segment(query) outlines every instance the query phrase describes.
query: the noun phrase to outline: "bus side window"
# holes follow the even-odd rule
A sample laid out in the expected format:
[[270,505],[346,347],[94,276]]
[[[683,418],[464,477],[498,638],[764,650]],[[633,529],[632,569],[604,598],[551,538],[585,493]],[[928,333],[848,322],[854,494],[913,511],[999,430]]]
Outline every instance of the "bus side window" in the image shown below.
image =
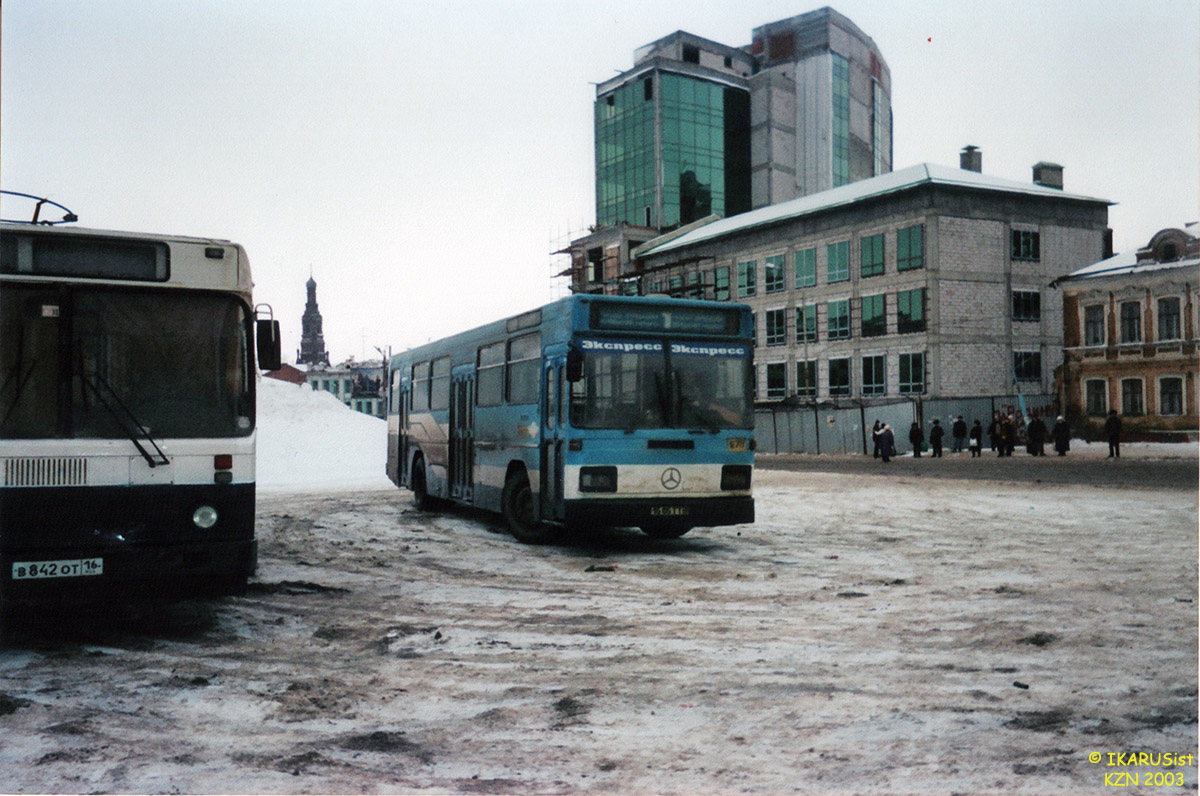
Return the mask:
[[426,361],[417,363],[412,366],[412,411],[424,411],[429,410],[430,362]]
[[391,399],[391,414],[399,414],[401,407],[400,401],[401,397],[401,372],[398,370],[393,372],[392,376]]
[[430,410],[443,410],[449,408],[450,380],[450,357],[442,357],[432,362],[432,372],[430,394]]
[[501,404],[503,400],[503,382],[505,343],[501,342],[479,348],[477,354],[477,389],[476,402],[478,406],[496,406]]
[[535,333],[512,339],[509,343],[507,369],[507,399],[509,404],[521,404],[536,403],[538,399],[538,389],[537,372],[540,367],[541,355],[540,335]]
[[556,369],[552,367],[545,369],[545,406],[543,412],[545,423],[548,428],[554,428],[556,424],[558,408],[557,405],[557,383],[555,377]]

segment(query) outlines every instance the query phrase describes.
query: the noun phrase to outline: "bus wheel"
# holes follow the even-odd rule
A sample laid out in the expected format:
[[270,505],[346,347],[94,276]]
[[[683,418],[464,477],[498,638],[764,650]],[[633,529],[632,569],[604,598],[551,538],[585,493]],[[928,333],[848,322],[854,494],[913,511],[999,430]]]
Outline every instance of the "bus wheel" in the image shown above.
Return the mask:
[[640,529],[647,535],[656,539],[672,539],[681,537],[691,529],[689,526],[685,526],[669,524],[663,524],[659,525],[654,525],[644,526]]
[[548,527],[535,521],[533,514],[533,495],[525,472],[515,472],[506,479],[501,498],[503,516],[512,535],[520,541],[527,544],[544,544],[550,540],[551,533]]
[[428,494],[426,472],[423,458],[419,458],[414,465],[411,478],[414,507],[421,511],[432,511],[435,507],[435,500]]

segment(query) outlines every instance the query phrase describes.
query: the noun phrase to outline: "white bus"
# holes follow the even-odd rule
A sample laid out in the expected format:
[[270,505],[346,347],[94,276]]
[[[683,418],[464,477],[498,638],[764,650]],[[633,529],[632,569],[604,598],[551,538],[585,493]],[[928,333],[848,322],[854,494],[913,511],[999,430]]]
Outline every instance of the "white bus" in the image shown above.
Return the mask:
[[247,255],[239,245],[225,241],[4,222],[0,226],[0,467],[0,608],[23,602],[71,604],[109,596],[124,600],[154,600],[239,592],[256,569],[255,508],[255,343],[261,368],[280,367],[278,322],[256,319]]

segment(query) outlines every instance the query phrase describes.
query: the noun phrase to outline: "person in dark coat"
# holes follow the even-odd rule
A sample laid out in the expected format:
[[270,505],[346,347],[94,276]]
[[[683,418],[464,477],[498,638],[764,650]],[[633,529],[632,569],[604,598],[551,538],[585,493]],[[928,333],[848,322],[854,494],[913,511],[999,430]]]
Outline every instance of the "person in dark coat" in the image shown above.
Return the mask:
[[1028,443],[1029,453],[1034,456],[1044,456],[1044,448],[1047,431],[1046,425],[1040,416],[1035,416],[1028,425],[1026,430]]
[[1016,431],[1016,425],[1013,419],[1009,416],[1004,416],[998,422],[998,431],[999,437],[997,445],[998,449],[998,454],[1000,457],[1011,456],[1015,447]]
[[930,444],[932,451],[931,453],[932,457],[942,457],[943,453],[943,447],[944,429],[942,428],[938,419],[934,419],[929,438]]
[[969,433],[970,441],[970,450],[972,458],[981,457],[983,435],[984,431],[980,421],[976,419]]
[[1061,414],[1057,419],[1051,433],[1054,443],[1055,450],[1059,456],[1065,456],[1069,449],[1070,431],[1070,426]]
[[1115,409],[1109,411],[1110,412],[1104,426],[1105,433],[1109,444],[1109,458],[1120,458],[1119,446],[1121,427],[1122,423]]
[[[997,451],[1000,446],[1000,442],[1002,422],[1001,414],[997,410],[994,414],[992,422],[988,428],[990,447],[991,451]],[[1000,454],[1003,455],[1003,450]]]
[[909,435],[909,440],[913,447],[913,457],[918,459],[921,455],[921,449],[924,442],[924,434],[918,422],[913,422]]
[[952,434],[954,441],[952,451],[956,453],[963,451],[968,431],[967,425],[962,416],[958,416],[952,427]]
[[875,420],[872,432],[873,452],[873,457],[877,459],[880,458],[880,438],[882,431],[882,425],[880,421]]
[[884,463],[890,462],[890,457],[895,454],[894,441],[894,434],[890,426],[885,423],[882,425],[879,437],[879,447],[881,458]]

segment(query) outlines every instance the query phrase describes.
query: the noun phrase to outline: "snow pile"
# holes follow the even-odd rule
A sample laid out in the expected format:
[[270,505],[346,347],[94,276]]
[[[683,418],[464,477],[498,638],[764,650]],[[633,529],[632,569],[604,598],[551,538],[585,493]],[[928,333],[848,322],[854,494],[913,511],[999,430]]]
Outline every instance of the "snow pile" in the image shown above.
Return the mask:
[[312,390],[308,385],[296,385],[269,378],[261,378],[258,384],[257,484],[260,489],[361,488],[383,488],[391,485],[384,471],[386,459],[386,421],[351,410],[328,392]]

